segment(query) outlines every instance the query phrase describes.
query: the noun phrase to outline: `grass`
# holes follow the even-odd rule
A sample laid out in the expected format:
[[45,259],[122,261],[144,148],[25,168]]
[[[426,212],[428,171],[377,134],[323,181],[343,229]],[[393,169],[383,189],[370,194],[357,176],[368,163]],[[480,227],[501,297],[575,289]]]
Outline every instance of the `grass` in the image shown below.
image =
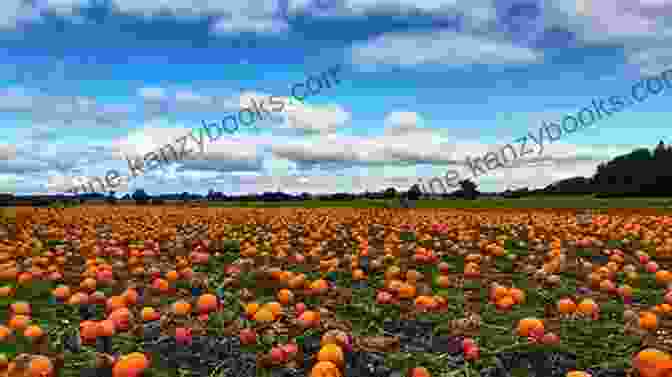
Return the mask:
[[[537,196],[517,199],[506,198],[469,200],[461,199],[422,200],[415,201],[415,208],[422,209],[432,208],[477,209],[563,209],[654,209],[668,210],[672,208],[672,199],[662,198],[633,198],[601,199],[590,196]],[[359,199],[350,201],[319,201],[321,200],[274,202],[221,202],[209,203],[208,205],[214,207],[249,208],[275,208],[284,207],[307,208],[385,208],[387,204],[392,207],[399,207],[398,200],[372,200]]]
[[[419,209],[439,208],[454,209],[603,209],[647,209],[668,210],[672,209],[672,198],[616,198],[602,199],[589,195],[546,196],[542,195],[536,195],[517,199],[505,198],[482,198],[474,200],[456,199],[446,199],[434,200],[424,199],[415,201],[414,206]],[[207,206],[218,208],[400,208],[399,199],[359,199],[343,201],[323,201],[314,199],[306,201],[252,202],[233,201],[229,202],[209,202]],[[65,205],[61,203],[55,203],[49,206],[55,209],[80,205]],[[3,208],[2,213],[8,210]]]

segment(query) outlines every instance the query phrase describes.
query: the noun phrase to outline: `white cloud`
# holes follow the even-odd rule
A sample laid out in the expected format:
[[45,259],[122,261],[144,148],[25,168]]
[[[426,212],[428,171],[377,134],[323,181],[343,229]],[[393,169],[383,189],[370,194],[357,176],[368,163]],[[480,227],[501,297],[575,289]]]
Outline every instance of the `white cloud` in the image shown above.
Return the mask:
[[346,111],[339,105],[323,106],[313,106],[307,105],[298,105],[296,109],[292,109],[286,112],[288,124],[291,128],[314,132],[325,133],[332,133],[349,121],[351,117],[350,113]]
[[39,7],[43,9],[48,9],[55,12],[62,14],[74,14],[76,9],[90,4],[90,2],[86,0],[38,0],[37,2]]
[[25,5],[22,0],[4,0],[0,5],[0,29],[7,29],[5,28],[13,29],[23,22],[36,21],[40,19],[40,15],[39,10],[33,7]]
[[[220,115],[224,112],[236,112],[245,107],[251,106],[251,99],[265,102],[269,111],[278,105],[269,105],[269,95],[246,91],[234,96],[212,96],[189,89],[180,89],[170,92],[164,88],[140,88],[137,92],[138,99],[145,105],[141,107],[134,103],[102,103],[94,98],[76,96],[72,97],[47,95],[40,92],[31,91],[21,87],[12,87],[0,91],[0,113],[25,113],[34,121],[55,124],[59,122],[69,125],[81,125],[90,126],[92,121],[99,125],[119,127],[127,124],[132,117],[139,117],[149,120],[154,120],[169,113],[176,117],[210,114]],[[282,113],[275,113],[280,119],[285,119],[287,127],[310,132],[332,132],[350,120],[350,113],[338,105],[326,105],[322,106],[303,104],[289,98],[277,96],[276,99],[285,104]]]
[[135,112],[135,107],[130,104],[120,104],[100,103],[93,98],[61,96],[52,96],[18,87],[4,89],[0,93],[0,113],[23,113],[29,115],[33,121],[44,122],[66,122],[70,124],[76,122],[90,126],[92,122],[119,127],[128,119],[129,115]]
[[[100,192],[117,191],[122,192],[129,191],[129,187],[130,180],[128,176],[122,175],[117,179],[113,179],[114,175],[110,175],[110,184],[107,183],[105,176],[66,176],[60,175],[58,176],[49,176],[47,185],[48,193],[63,193],[74,188],[80,188],[80,193],[89,192]],[[86,189],[80,187],[84,185]],[[92,185],[93,189],[89,186]]]
[[12,160],[16,158],[16,153],[17,153],[15,145],[4,145],[0,144],[0,160]]
[[418,125],[422,120],[420,116],[415,112],[399,111],[388,113],[384,121],[386,128],[385,133],[390,135],[395,134],[403,134],[419,130]]
[[138,89],[138,95],[143,99],[147,101],[158,101],[167,99],[167,94],[165,88],[155,87],[144,87]]
[[[253,101],[258,103],[263,101],[269,111],[282,103],[282,111],[273,113],[284,120],[283,126],[285,127],[309,133],[330,134],[347,124],[351,118],[351,114],[341,106],[336,104],[324,105],[311,105],[306,103],[302,103],[291,97],[279,96],[274,97],[274,105],[269,104],[270,94],[248,91],[244,91],[238,98],[238,108],[253,107]],[[228,102],[236,101],[234,99]]]
[[115,152],[115,158],[121,159],[138,157],[162,147],[167,144],[171,144],[177,139],[188,134],[192,130],[187,128],[161,128],[151,125],[142,129],[136,130],[131,133],[126,137],[113,142],[113,148]]
[[352,47],[351,56],[354,64],[373,65],[380,64],[406,66],[414,66],[424,64],[441,64],[445,66],[459,66],[477,64],[530,64],[542,62],[543,54],[529,48],[516,46],[508,42],[500,42],[480,37],[462,34],[450,31],[435,31],[419,33],[386,33],[370,41],[356,44]]
[[165,0],[161,1],[143,0],[112,0],[112,4],[116,10],[123,13],[143,15],[144,16],[153,16],[162,13],[166,13],[183,16],[197,16],[226,11],[234,7],[237,1],[227,2],[223,2],[212,0],[199,1],[197,0]]
[[643,48],[633,48],[629,50],[629,54],[626,56],[626,60],[629,64],[640,67],[641,72],[646,75],[658,75],[665,70],[672,69],[672,48],[660,46],[659,47]]
[[281,33],[288,30],[289,26],[285,21],[260,18],[240,17],[236,17],[234,18],[222,18],[212,25],[212,31],[215,33],[238,33],[242,32],[265,33]]
[[201,95],[189,90],[180,90],[175,93],[175,100],[180,103],[185,103],[205,105],[210,105],[214,103],[213,98]]
[[[199,137],[200,129],[193,130],[185,128],[146,127],[132,133],[127,137],[114,142],[115,158],[121,159],[139,157],[156,150],[168,144],[175,145],[175,140],[191,133]],[[204,154],[200,154],[199,147],[191,137],[187,139],[186,149],[190,149],[194,151],[186,156],[185,160],[233,161],[248,160],[256,160],[260,157],[258,151],[259,142],[253,137],[246,138],[243,142],[235,139],[223,138],[214,142],[210,142],[206,134],[203,134],[204,148]]]
[[[419,160],[442,162],[447,163],[454,161],[454,157],[445,144],[440,142],[439,134],[429,131],[398,135],[394,134],[375,137],[347,137],[333,135],[329,138],[321,138],[316,140],[299,143],[286,143],[273,145],[272,152],[277,157],[299,162],[318,163],[330,163],[334,162],[367,164],[396,163],[402,161],[413,162]],[[416,148],[421,144],[423,148]]]

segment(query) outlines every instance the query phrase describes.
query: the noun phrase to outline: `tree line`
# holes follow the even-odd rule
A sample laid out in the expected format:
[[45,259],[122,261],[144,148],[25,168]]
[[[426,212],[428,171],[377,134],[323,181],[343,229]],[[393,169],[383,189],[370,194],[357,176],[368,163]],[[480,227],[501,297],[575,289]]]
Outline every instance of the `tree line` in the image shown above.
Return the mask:
[[[460,182],[460,189],[450,193],[436,195],[436,197],[451,198],[474,199],[485,196],[494,196],[517,198],[533,195],[593,195],[600,198],[613,197],[665,197],[672,196],[672,170],[665,169],[672,166],[672,147],[660,141],[656,147],[650,150],[646,148],[639,148],[627,154],[618,156],[607,162],[599,164],[591,177],[573,177],[555,182],[541,189],[531,190],[527,187],[516,190],[508,190],[498,193],[482,193],[477,190],[477,184],[468,179]],[[362,199],[400,199],[402,204],[428,197],[416,183],[404,192],[392,187],[377,192],[353,193],[339,193],[327,195],[316,195],[305,192],[300,194],[290,194],[282,192],[268,192],[244,195],[230,195],[210,189],[206,196],[187,192],[170,194],[150,195],[143,189],[139,189],[118,199],[114,191],[107,193],[86,193],[74,196],[57,195],[41,196],[15,196],[11,194],[0,194],[0,206],[13,206],[19,201],[28,201],[37,206],[49,205],[55,201],[63,203],[84,202],[91,200],[104,200],[110,203],[115,203],[119,200],[132,200],[139,204],[161,204],[169,200],[191,201],[254,202],[258,201],[271,202],[317,200],[324,201],[344,201]]]

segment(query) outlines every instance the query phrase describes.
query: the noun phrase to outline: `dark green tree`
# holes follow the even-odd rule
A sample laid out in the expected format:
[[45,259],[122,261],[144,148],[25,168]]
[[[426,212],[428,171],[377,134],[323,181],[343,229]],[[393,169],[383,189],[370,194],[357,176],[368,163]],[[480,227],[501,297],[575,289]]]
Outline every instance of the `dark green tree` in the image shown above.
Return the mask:
[[410,187],[410,188],[407,193],[407,196],[409,200],[419,200],[422,196],[422,192],[419,185],[415,184]]
[[459,181],[459,184],[461,188],[462,197],[466,199],[472,200],[476,199],[479,193],[476,189],[477,185],[470,179],[467,179]]
[[147,204],[149,200],[151,197],[146,193],[144,189],[136,189],[132,195],[132,199],[136,201],[136,204]]

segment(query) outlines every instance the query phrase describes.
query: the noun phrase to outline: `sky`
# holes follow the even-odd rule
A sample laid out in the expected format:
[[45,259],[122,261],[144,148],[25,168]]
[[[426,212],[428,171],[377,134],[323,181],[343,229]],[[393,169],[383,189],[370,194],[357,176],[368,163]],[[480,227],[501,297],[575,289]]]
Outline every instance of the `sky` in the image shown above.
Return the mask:
[[[202,121],[215,122],[256,100],[276,96],[287,106],[272,116],[212,142],[204,141],[202,151],[135,178],[123,180],[116,191],[119,195],[140,188],[151,194],[187,192],[206,194],[210,188],[230,195],[271,191],[322,193],[377,191],[391,186],[404,191],[415,183],[455,171],[466,179],[471,171],[466,161],[496,150],[530,133],[536,135],[544,121],[557,123],[567,114],[575,114],[595,99],[618,95],[628,96],[634,83],[672,69],[672,1],[666,0],[300,0],[3,0],[0,5],[0,122],[4,131],[0,143],[0,191],[25,195],[63,192],[84,177],[104,177],[110,169],[129,175],[128,156],[142,156],[191,132],[198,136]],[[564,178],[593,175],[598,164],[641,147],[652,148],[660,141],[669,142],[670,87],[596,123],[560,138],[502,168],[472,178],[482,192],[542,187]],[[292,97],[292,88],[324,74],[339,66],[338,82],[300,100]]]

